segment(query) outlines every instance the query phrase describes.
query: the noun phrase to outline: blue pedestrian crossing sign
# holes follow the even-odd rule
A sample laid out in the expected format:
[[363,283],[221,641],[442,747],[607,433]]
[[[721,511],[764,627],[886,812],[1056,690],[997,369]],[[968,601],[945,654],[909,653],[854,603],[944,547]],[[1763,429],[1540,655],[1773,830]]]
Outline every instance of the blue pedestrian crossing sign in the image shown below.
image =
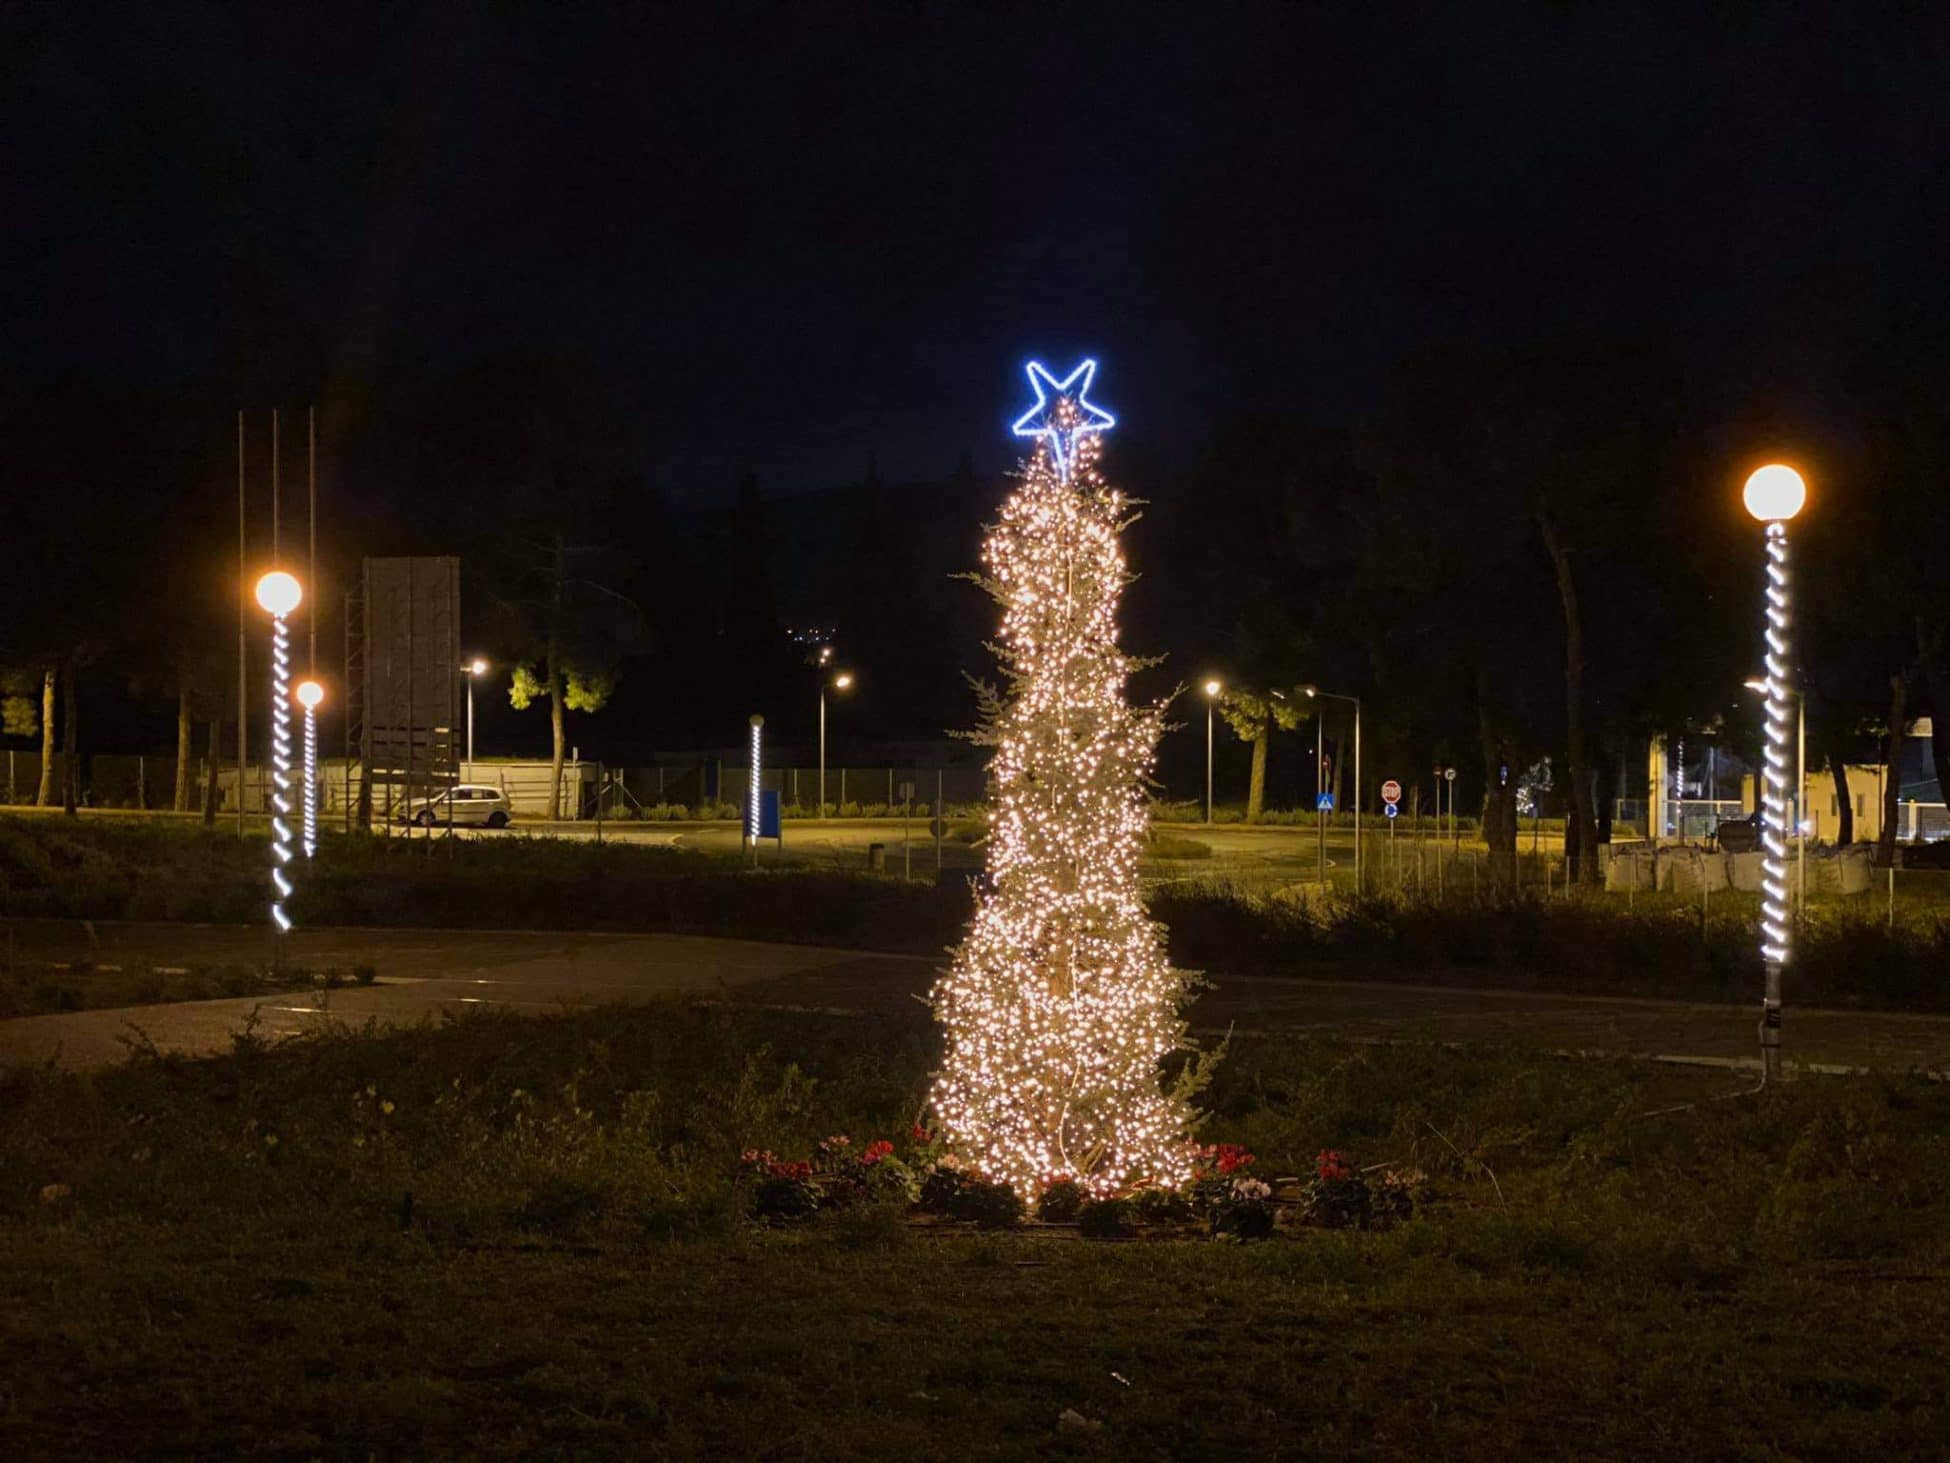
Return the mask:
[[1335,808],[1335,798],[1332,792],[1322,792],[1317,795],[1317,811],[1326,812],[1332,812]]

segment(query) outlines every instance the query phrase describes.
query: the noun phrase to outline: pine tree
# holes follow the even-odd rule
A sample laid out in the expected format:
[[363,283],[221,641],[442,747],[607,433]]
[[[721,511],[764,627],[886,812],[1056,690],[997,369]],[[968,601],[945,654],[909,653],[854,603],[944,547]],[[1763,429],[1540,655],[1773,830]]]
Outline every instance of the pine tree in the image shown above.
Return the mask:
[[1161,927],[1149,919],[1139,895],[1137,863],[1147,821],[1145,794],[1164,707],[1128,705],[1124,686],[1137,663],[1118,648],[1116,612],[1129,578],[1118,538],[1130,519],[1131,501],[1105,484],[1095,467],[1102,432],[1113,420],[1084,399],[1095,366],[1088,361],[1061,384],[1031,365],[1039,402],[1015,429],[1040,440],[985,543],[983,583],[1004,609],[996,650],[1007,693],[988,692],[978,739],[993,746],[987,886],[979,893],[971,928],[935,987],[933,1005],[948,1040],[931,1101],[944,1141],[978,1171],[1031,1197],[1066,1175],[1099,1195],[1142,1183],[1181,1184],[1189,1177],[1187,1083],[1165,1089],[1159,1063],[1185,1044],[1185,977],[1168,964]]

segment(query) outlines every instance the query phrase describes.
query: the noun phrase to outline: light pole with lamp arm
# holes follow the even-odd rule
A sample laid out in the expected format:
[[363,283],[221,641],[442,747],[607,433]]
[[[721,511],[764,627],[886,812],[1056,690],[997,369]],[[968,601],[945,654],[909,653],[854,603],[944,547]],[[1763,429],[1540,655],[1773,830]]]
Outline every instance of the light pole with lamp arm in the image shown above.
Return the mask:
[[1807,489],[1802,477],[1791,467],[1772,463],[1755,471],[1746,481],[1742,500],[1752,516],[1764,524],[1767,581],[1764,590],[1764,651],[1766,709],[1763,774],[1760,803],[1762,859],[1762,898],[1759,941],[1765,972],[1760,1038],[1764,1082],[1779,1080],[1782,1019],[1782,973],[1791,949],[1786,866],[1787,752],[1791,604],[1786,525],[1806,503]]
[[474,778],[473,767],[475,759],[475,682],[490,669],[489,663],[485,658],[477,656],[462,665],[461,669],[467,677],[467,734],[466,747],[469,779]]
[[1357,894],[1364,892],[1361,815],[1362,779],[1361,758],[1361,702],[1358,697],[1325,691],[1312,684],[1301,688],[1310,699],[1333,699],[1351,703],[1354,708],[1354,781],[1353,800],[1355,855],[1355,874]]
[[854,678],[851,672],[843,672],[828,678],[822,670],[819,697],[819,746],[816,817],[824,819],[825,815],[825,801],[824,796],[826,760],[827,693],[829,688],[836,691],[845,691],[853,684]]
[[1205,680],[1202,688],[1207,700],[1207,747],[1205,789],[1205,822],[1209,827],[1213,822],[1213,806],[1214,716],[1216,701],[1223,689],[1222,683],[1215,677]]

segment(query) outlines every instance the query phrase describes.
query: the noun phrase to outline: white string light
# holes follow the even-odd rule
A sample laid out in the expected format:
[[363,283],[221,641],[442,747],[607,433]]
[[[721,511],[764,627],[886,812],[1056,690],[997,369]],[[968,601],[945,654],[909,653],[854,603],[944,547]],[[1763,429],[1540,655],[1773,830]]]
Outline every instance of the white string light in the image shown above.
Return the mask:
[[749,721],[750,772],[746,814],[746,836],[749,844],[755,852],[760,836],[761,821],[760,816],[763,717],[754,713]]
[[324,693],[318,682],[308,679],[297,687],[297,697],[303,708],[303,770],[301,847],[308,862],[314,857],[317,841],[317,756],[316,709],[322,701]]
[[281,935],[293,926],[282,905],[294,888],[285,871],[293,857],[291,828],[285,820],[291,815],[290,664],[286,616],[298,606],[303,594],[295,577],[276,570],[259,580],[256,591],[259,604],[272,615],[271,700],[271,752],[272,774],[271,805],[271,880],[275,894],[270,906],[271,920]]
[[1137,862],[1147,825],[1146,793],[1164,708],[1128,706],[1124,687],[1134,663],[1117,648],[1116,610],[1129,577],[1117,538],[1129,520],[1130,501],[1105,485],[1094,466],[1109,415],[1081,400],[1093,372],[1081,366],[1060,384],[1038,365],[1029,374],[1040,404],[1014,428],[1040,440],[983,548],[986,583],[1005,610],[996,646],[1008,683],[1008,698],[990,707],[980,739],[992,745],[988,887],[978,893],[972,926],[931,998],[948,1039],[930,1100],[943,1137],[973,1168],[1032,1197],[1063,1176],[1100,1195],[1148,1182],[1176,1186],[1190,1179],[1187,1106],[1161,1086],[1160,1061],[1185,1045],[1184,978],[1167,961],[1161,928],[1149,919],[1138,893]]

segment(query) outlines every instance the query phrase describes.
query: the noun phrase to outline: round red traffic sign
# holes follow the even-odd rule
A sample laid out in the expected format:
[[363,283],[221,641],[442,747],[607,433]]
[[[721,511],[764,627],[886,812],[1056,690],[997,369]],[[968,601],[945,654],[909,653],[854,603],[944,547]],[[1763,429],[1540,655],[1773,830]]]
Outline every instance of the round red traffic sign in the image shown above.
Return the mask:
[[1393,779],[1388,779],[1381,785],[1381,795],[1384,802],[1390,804],[1398,803],[1401,797],[1402,791],[1400,783]]

